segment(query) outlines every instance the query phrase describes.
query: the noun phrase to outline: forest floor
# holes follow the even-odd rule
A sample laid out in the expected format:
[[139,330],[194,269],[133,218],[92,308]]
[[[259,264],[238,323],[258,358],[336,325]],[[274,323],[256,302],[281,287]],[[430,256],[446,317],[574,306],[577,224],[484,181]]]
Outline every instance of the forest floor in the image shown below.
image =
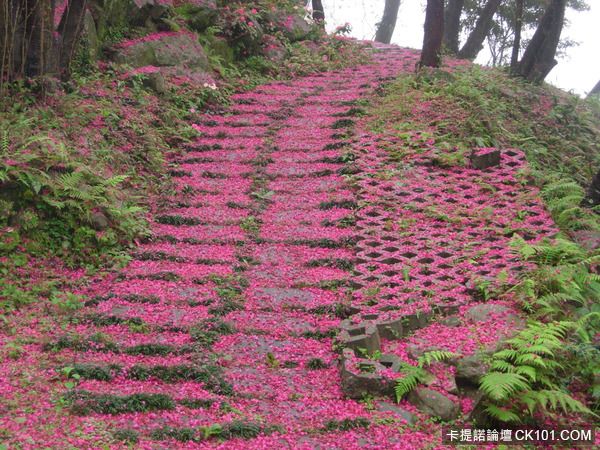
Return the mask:
[[[499,277],[513,283],[526,265],[511,250],[506,229],[521,230],[533,243],[558,231],[534,188],[517,180],[527,164],[520,150],[503,150],[500,165],[483,170],[431,164],[437,150],[428,136],[373,133],[362,114],[380,85],[404,72],[413,72],[420,53],[395,47],[376,48],[371,64],[270,84],[236,95],[225,114],[199,115],[194,127],[202,135],[169,164],[178,196],[153,198],[153,239],[138,246],[128,267],[94,283],[85,293],[86,303],[62,330],[31,326],[30,339],[18,360],[5,362],[0,369],[0,387],[11,414],[0,414],[1,436],[19,448],[182,448],[273,449],[277,448],[404,449],[441,448],[441,426],[406,401],[382,400],[367,396],[351,401],[342,390],[335,336],[343,319],[358,311],[363,320],[390,320],[419,312],[427,315],[427,322],[400,339],[383,339],[378,350],[413,366],[426,351],[447,351],[466,356],[491,348],[523,322],[514,303],[490,298],[481,281]],[[455,366],[437,363],[430,367],[436,378],[427,387],[444,395],[459,417],[468,417],[474,401],[459,397],[453,384]]]

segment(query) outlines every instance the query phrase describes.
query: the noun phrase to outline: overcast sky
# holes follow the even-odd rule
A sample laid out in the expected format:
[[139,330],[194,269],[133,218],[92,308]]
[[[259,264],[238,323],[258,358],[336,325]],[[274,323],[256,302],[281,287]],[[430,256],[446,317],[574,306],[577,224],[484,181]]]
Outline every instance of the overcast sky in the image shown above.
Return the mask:
[[[559,64],[548,77],[547,81],[560,87],[581,94],[588,93],[600,78],[600,59],[598,55],[600,51],[600,0],[590,0],[591,10],[587,12],[568,11],[567,17],[570,22],[569,26],[563,30],[563,36],[578,41],[581,45],[569,49],[566,57],[559,60]],[[329,31],[347,22],[352,26],[352,36],[362,39],[373,39],[375,32],[375,24],[380,20],[385,0],[323,0]],[[392,42],[407,47],[420,48],[422,44],[424,15],[426,0],[402,0],[397,25]],[[483,54],[479,62],[485,63],[487,59]]]

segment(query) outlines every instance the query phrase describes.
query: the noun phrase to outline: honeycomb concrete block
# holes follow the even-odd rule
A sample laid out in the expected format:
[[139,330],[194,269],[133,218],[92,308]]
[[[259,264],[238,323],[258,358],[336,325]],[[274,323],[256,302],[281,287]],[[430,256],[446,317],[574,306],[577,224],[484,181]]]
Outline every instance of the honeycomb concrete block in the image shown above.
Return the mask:
[[360,324],[356,325],[350,325],[342,326],[342,330],[339,335],[340,344],[344,347],[353,349],[358,356],[362,356],[364,351],[369,355],[373,355],[375,352],[380,351],[381,347],[379,334],[377,329],[374,325],[366,324]]

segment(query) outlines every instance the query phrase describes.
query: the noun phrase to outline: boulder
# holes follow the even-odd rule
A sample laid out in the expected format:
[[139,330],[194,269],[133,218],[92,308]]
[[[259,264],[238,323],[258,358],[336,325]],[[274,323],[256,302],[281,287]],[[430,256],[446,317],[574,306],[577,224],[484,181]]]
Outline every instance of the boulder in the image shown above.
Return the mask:
[[193,33],[185,32],[166,32],[162,33],[154,33],[139,39],[124,42],[117,49],[114,60],[119,63],[127,64],[135,68],[147,66],[181,66],[197,70],[207,71],[209,67],[208,59],[202,47]]
[[292,42],[301,41],[307,38],[312,30],[312,26],[302,17],[296,14],[290,14],[286,11],[278,10],[267,14],[267,21],[278,27],[286,38]]
[[482,322],[490,320],[490,316],[499,315],[503,315],[508,314],[511,310],[505,306],[496,304],[479,304],[472,307],[466,312],[465,317],[472,322]]
[[500,150],[493,148],[482,148],[472,152],[470,157],[471,167],[477,169],[482,170],[491,167],[498,166],[501,161],[501,155]]
[[378,411],[385,412],[391,412],[395,415],[403,419],[410,425],[414,425],[417,420],[417,416],[409,411],[398,406],[392,403],[386,402],[379,402],[376,407]]
[[158,72],[153,72],[155,73],[150,73],[145,76],[142,81],[143,85],[157,94],[161,95],[167,92],[166,84],[165,79],[162,73]]
[[455,419],[458,417],[460,409],[459,404],[437,391],[430,389],[421,387],[417,387],[409,394],[408,399],[410,403],[425,413],[438,418],[444,421],[450,421]]
[[489,367],[485,360],[485,355],[481,354],[477,354],[465,357],[460,359],[457,364],[455,377],[457,384],[462,385],[466,384],[472,386],[478,386],[480,380],[487,372]]
[[310,33],[312,29],[311,25],[308,23],[301,17],[297,15],[288,15],[290,16],[280,18],[281,22],[277,23],[282,23],[282,31],[285,36],[292,42],[303,40],[307,38]]
[[108,228],[109,224],[108,219],[105,214],[99,211],[95,211],[97,212],[93,212],[90,218],[90,223],[93,229],[98,231],[102,231]]
[[595,251],[600,249],[600,231],[590,230],[578,230],[570,233],[570,237],[578,244],[587,250],[591,252]]
[[218,13],[217,5],[215,0],[197,0],[192,4],[190,3],[186,4],[185,16],[187,19],[187,23],[191,29],[200,32],[202,32],[215,23]]

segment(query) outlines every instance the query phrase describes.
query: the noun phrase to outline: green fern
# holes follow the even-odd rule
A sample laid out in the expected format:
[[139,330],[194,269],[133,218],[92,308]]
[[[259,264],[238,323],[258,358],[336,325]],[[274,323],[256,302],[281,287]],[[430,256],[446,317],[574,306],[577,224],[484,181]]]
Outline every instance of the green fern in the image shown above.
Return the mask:
[[424,353],[418,360],[419,367],[423,367],[428,366],[435,362],[442,362],[450,360],[450,359],[458,357],[459,355],[455,353],[447,351],[439,351],[435,350]]
[[413,366],[407,363],[401,363],[400,371],[402,372],[404,376],[395,380],[396,384],[394,388],[396,399],[398,403],[415,388],[420,383],[424,381],[429,373],[422,368],[417,366]]
[[[483,376],[480,382],[480,389],[485,397],[485,410],[490,417],[501,422],[522,422],[533,417],[535,413],[550,414],[560,411],[566,414],[573,413],[592,414],[591,410],[564,390],[559,379],[559,373],[565,368],[558,355],[565,348],[565,340],[569,332],[577,328],[576,323],[564,321],[546,324],[534,321],[514,337],[506,341],[506,347],[493,355],[490,372]],[[527,416],[522,414],[523,410],[527,411]]]
[[404,376],[395,380],[396,384],[394,388],[397,402],[399,402],[415,388],[419,384],[428,379],[432,375],[423,368],[437,362],[441,362],[449,360],[461,355],[452,352],[435,350],[424,353],[418,360],[418,365],[416,366],[403,362],[401,364],[400,371]]

